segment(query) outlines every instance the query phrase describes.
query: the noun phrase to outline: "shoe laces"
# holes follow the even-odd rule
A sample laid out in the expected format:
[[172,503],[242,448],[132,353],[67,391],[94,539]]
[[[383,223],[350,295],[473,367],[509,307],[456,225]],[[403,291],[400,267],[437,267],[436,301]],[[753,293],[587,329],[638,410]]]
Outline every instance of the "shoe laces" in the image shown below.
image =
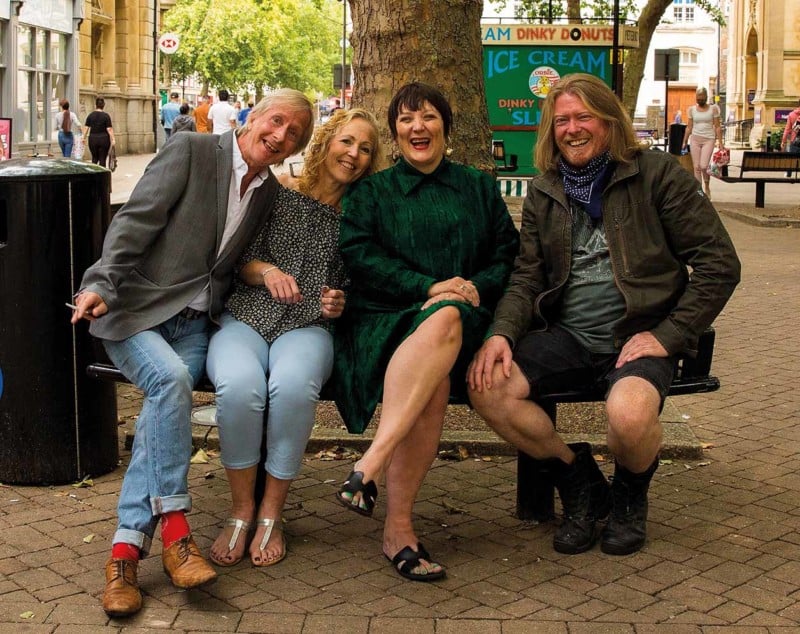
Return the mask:
[[187,535],[186,537],[182,538],[178,541],[178,557],[181,562],[184,563],[190,559],[190,557],[199,555],[199,553],[193,552],[191,547],[192,543],[191,540],[191,536]]
[[190,541],[188,537],[181,538],[178,542],[178,555],[179,559],[184,561],[188,559],[192,553],[190,547]]
[[113,576],[111,580],[112,581],[122,578],[126,583],[133,584],[135,576],[134,569],[134,564],[137,562],[127,559],[114,559],[112,563],[114,570]]

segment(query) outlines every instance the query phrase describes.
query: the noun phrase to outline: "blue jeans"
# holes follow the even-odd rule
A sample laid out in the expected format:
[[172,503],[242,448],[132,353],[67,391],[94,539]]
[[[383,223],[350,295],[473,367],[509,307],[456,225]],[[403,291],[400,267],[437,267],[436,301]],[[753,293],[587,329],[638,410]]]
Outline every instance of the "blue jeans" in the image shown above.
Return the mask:
[[176,316],[156,327],[136,334],[122,341],[102,341],[110,359],[132,383],[143,391],[144,399],[138,419],[130,463],[124,477],[118,505],[118,526],[112,542],[132,544],[140,548],[143,556],[148,553],[160,514],[172,511],[191,511],[191,499],[188,493],[188,474],[192,445],[191,427],[192,389],[203,373],[208,343],[208,317],[189,320]]
[[74,136],[72,132],[65,132],[59,129],[58,136],[58,141],[63,157],[71,157],[73,147],[74,143]]
[[294,479],[299,472],[303,456],[314,422],[319,393],[332,371],[333,355],[333,340],[331,334],[323,328],[316,326],[295,329],[278,337],[272,344],[268,344],[258,332],[226,312],[220,318],[221,328],[211,336],[206,371],[216,388],[217,422],[219,430],[222,464],[228,469],[244,469],[258,464],[264,424],[264,411],[268,400],[266,471],[273,477],[286,480]]

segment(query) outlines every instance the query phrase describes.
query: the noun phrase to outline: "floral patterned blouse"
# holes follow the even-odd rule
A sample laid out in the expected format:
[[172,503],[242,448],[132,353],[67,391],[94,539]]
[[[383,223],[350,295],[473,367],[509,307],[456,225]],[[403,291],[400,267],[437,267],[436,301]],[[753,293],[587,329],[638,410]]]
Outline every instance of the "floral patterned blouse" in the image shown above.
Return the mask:
[[[237,319],[249,325],[271,343],[282,334],[296,328],[317,325],[330,329],[331,325],[321,316],[321,293],[323,285],[342,290],[348,283],[338,247],[339,231],[339,213],[333,207],[282,186],[278,192],[272,215],[242,255],[238,264],[233,290],[226,303],[226,309]],[[249,286],[239,278],[238,271],[255,258],[275,265],[284,272],[294,276],[304,300],[296,304],[283,304],[274,300],[265,285]]]

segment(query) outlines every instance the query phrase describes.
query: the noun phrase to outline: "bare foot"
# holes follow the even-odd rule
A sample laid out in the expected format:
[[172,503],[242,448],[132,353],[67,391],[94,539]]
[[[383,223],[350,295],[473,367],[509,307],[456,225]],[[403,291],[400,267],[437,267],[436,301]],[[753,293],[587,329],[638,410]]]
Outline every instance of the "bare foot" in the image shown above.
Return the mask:
[[221,566],[232,566],[239,562],[244,556],[251,521],[238,518],[228,518],[223,529],[211,547],[210,552],[210,559],[215,563]]

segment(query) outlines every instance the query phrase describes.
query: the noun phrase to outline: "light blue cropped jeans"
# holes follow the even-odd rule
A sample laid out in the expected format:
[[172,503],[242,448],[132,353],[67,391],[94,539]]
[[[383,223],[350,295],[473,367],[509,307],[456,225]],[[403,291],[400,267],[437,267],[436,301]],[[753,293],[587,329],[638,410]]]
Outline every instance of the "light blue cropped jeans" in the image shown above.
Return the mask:
[[217,422],[219,431],[222,465],[230,469],[244,469],[258,464],[262,437],[264,433],[264,409],[268,407],[266,427],[267,445],[266,471],[276,479],[291,480],[299,473],[303,455],[314,423],[319,393],[332,372],[333,354],[333,340],[329,331],[317,326],[299,328],[283,334],[270,344],[255,330],[226,312],[220,318],[220,328],[211,337],[207,361],[207,372],[216,389]]
[[132,544],[140,548],[144,557],[148,552],[161,514],[178,510],[191,511],[191,499],[188,492],[188,473],[192,447],[191,423],[192,389],[203,373],[208,343],[208,320],[206,316],[191,320],[176,316],[156,327],[136,334],[121,341],[104,340],[104,346],[111,360],[131,382],[144,392],[143,404],[138,418],[130,463],[124,477],[118,505],[118,526],[112,542]]

